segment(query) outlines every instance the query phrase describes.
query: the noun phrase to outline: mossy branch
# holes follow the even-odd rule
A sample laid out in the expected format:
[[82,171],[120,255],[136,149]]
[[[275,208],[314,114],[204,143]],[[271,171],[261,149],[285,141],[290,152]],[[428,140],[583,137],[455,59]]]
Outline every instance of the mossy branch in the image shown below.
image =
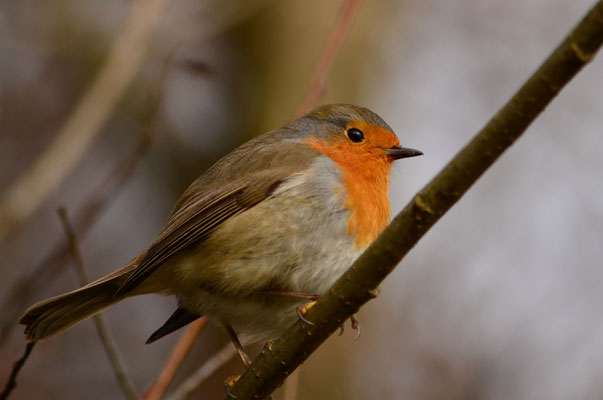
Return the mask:
[[306,318],[316,324],[310,325],[298,320],[282,337],[268,343],[246,372],[240,378],[230,393],[240,400],[264,398],[280,385],[286,377],[300,365],[322,342],[365,303],[374,297],[378,286],[408,252],[443,214],[453,206],[471,186],[524,131],[580,69],[591,60],[603,42],[603,0],[597,3],[577,26],[511,99],[465,147],[450,161],[438,175],[421,190],[393,221],[390,225],[316,305],[307,313]]

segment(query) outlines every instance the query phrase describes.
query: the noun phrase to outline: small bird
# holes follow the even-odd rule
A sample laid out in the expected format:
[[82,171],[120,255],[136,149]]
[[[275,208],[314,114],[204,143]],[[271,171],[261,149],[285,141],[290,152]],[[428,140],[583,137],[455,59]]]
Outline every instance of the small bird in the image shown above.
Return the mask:
[[30,307],[21,319],[28,340],[36,341],[50,337],[126,298],[146,294],[174,295],[177,299],[177,309],[162,327],[152,334],[147,343],[152,342],[205,315],[223,322],[246,366],[250,363],[237,337],[241,333],[259,339],[277,337],[299,318],[296,308],[323,295],[382,231],[390,221],[389,185],[391,166],[395,160],[422,155],[420,151],[402,147],[392,130],[378,115],[363,107],[343,104],[322,106],[280,128],[256,137],[225,156],[193,182],[177,202],[163,229],[146,250],[120,269],[77,290],[42,301]]

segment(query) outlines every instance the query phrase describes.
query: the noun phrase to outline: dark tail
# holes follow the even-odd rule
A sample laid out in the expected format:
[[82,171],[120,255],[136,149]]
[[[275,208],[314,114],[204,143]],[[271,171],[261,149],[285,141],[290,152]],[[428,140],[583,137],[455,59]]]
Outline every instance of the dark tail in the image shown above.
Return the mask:
[[30,307],[20,321],[21,324],[26,325],[25,334],[28,340],[36,341],[50,337],[101,311],[105,308],[126,298],[141,293],[128,293],[115,296],[115,294],[136,267],[137,258],[118,270],[100,279],[74,291],[39,302]]

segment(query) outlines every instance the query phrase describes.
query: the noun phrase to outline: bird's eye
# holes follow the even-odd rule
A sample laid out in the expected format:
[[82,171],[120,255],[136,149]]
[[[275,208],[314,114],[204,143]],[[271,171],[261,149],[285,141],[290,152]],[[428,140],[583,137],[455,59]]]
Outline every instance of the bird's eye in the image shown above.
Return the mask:
[[356,128],[351,128],[346,131],[347,136],[350,140],[355,143],[360,143],[365,140],[364,139],[364,135],[362,131]]

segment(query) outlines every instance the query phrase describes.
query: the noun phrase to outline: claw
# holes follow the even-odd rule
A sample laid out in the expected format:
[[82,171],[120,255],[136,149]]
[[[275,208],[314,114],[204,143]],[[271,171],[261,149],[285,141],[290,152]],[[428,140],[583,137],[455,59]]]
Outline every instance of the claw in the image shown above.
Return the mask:
[[314,325],[314,323],[306,319],[304,316],[310,308],[312,308],[316,303],[316,301],[311,301],[305,305],[297,307],[297,314],[299,319],[304,322],[310,325]]
[[338,336],[342,336],[344,332],[344,324],[341,324],[340,327],[340,331],[338,335]]
[[235,384],[240,378],[240,375],[236,376],[230,376],[225,380],[224,385],[224,390],[227,395],[228,396],[234,399],[238,398],[233,394],[232,395],[231,390]]
[[350,318],[351,326],[356,332],[356,334],[354,340],[355,342],[360,336],[360,322],[359,322],[354,313]]

